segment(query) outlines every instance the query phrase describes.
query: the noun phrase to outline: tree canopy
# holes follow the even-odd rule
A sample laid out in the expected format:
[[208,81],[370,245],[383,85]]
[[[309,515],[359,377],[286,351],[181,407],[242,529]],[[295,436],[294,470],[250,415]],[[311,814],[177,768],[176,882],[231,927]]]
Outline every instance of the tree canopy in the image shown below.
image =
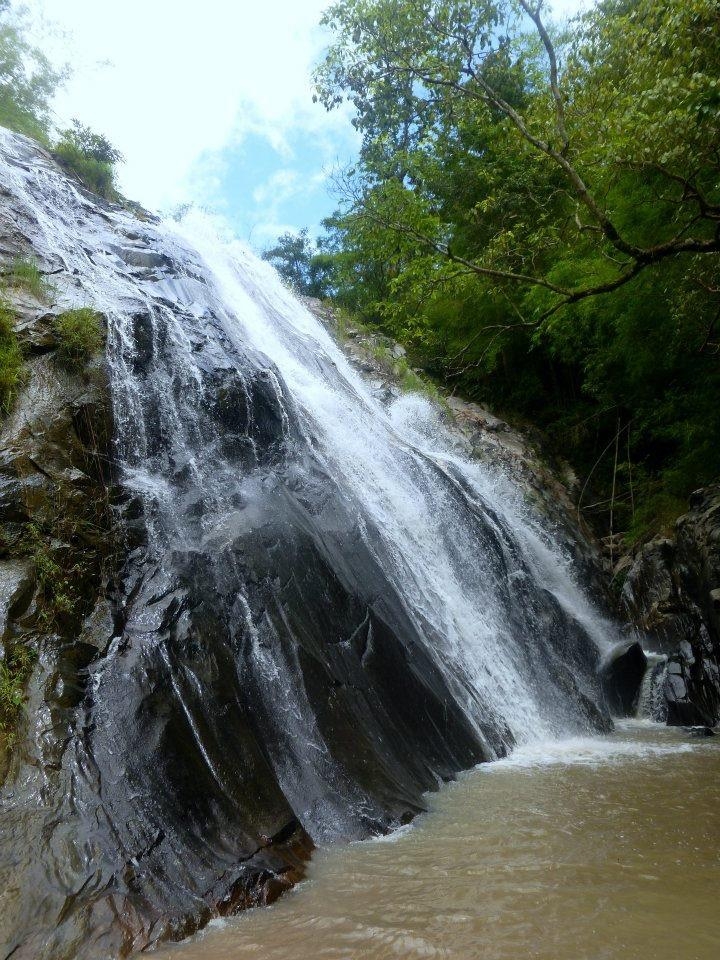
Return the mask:
[[720,470],[719,358],[720,264],[720,7],[718,0],[605,0],[569,24],[558,26],[545,19],[545,4],[536,0],[350,0],[330,6],[323,20],[335,37],[317,74],[318,98],[329,110],[349,99],[362,140],[358,163],[339,179],[341,207],[328,224],[336,249],[333,283],[339,298],[411,345],[439,375],[456,379],[471,394],[538,419],[565,444],[600,504],[623,472],[619,508],[626,527],[635,521],[636,493],[643,490],[658,516]]
[[274,245],[262,252],[262,258],[270,262],[284,280],[299,294],[319,298],[325,297],[329,291],[329,282],[328,273],[332,265],[331,258],[309,238],[309,230],[305,228],[296,233],[286,232],[279,237]]

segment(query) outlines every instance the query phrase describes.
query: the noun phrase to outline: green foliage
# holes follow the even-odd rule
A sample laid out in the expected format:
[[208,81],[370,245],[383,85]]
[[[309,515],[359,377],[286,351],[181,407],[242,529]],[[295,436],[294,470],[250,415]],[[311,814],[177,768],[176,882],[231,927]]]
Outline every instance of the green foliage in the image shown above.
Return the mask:
[[63,312],[54,318],[54,329],[59,339],[59,351],[62,358],[71,365],[82,365],[102,349],[105,339],[101,324],[101,316],[91,308],[84,307]]
[[44,54],[28,40],[28,20],[23,8],[13,9],[9,0],[0,0],[0,125],[35,138],[48,147],[52,147],[59,162],[78,177],[89,190],[108,200],[118,199],[115,181],[115,167],[123,159],[121,154],[107,139],[74,119],[70,127],[62,131],[53,146],[51,134],[51,103],[57,89],[68,76],[68,68],[55,69]]
[[68,170],[74,173],[86,188],[99,196],[109,200],[116,199],[115,178],[112,166],[108,163],[84,156],[80,148],[65,140],[61,140],[55,145],[54,152],[56,159]]
[[51,100],[58,86],[66,77],[67,71],[54,69],[47,59],[27,38],[28,25],[25,12],[12,10],[9,0],[0,0],[0,124],[48,144],[51,123]]
[[429,399],[437,406],[447,411],[448,407],[444,395],[429,378],[413,370],[405,356],[397,356],[392,349],[394,344],[378,334],[376,329],[371,325],[364,323],[361,318],[345,307],[335,306],[333,312],[336,322],[336,334],[341,342],[360,336],[359,344],[383,369],[384,373],[404,392],[421,394]]
[[[15,310],[0,289],[0,413],[6,414],[10,411],[18,389],[26,374],[25,360],[15,332]],[[36,263],[26,258],[16,257],[2,279],[2,287],[6,289],[25,289],[40,301],[47,293],[48,286]]]
[[25,701],[25,687],[30,676],[35,658],[34,651],[22,645],[16,645],[7,652],[6,659],[0,661],[0,730],[7,746],[12,746],[14,729]]
[[118,200],[115,178],[115,165],[123,160],[122,155],[104,136],[97,134],[77,120],[73,120],[71,127],[62,131],[54,149],[55,156],[61,164],[74,173],[89,190],[108,200]]
[[70,143],[78,149],[85,158],[110,165],[124,161],[121,152],[114,147],[105,136],[96,133],[76,119],[73,119],[71,127],[63,131],[61,135],[62,139]]
[[663,534],[667,535],[671,532],[675,520],[682,514],[687,512],[687,501],[685,497],[678,497],[661,490],[655,493],[649,492],[635,512],[626,535],[626,539],[629,545],[643,542],[650,537]]
[[[689,491],[720,474],[720,159],[720,6],[713,0],[604,0],[562,30],[533,21],[538,5],[518,0],[350,0],[331,6],[323,21],[336,36],[317,75],[318,97],[329,109],[349,99],[362,140],[359,162],[341,184],[340,211],[325,224],[334,298],[411,347],[433,375],[452,380],[465,394],[540,424],[587,484],[582,507],[600,532],[650,533],[679,510]],[[553,93],[552,59],[558,66]]]
[[7,414],[10,410],[18,389],[24,377],[24,359],[14,331],[14,313],[10,304],[0,295],[0,413]]
[[270,262],[280,275],[292,288],[296,293],[322,299],[328,295],[328,273],[332,263],[323,251],[317,249],[316,245],[308,238],[308,229],[303,229],[297,234],[286,232],[279,237],[274,246],[265,250],[262,254],[262,258]]
[[[72,544],[75,538],[72,518],[57,518],[53,528],[44,528],[35,523],[28,525],[25,544],[34,567],[42,599],[39,617],[39,625],[46,629],[56,629],[73,620],[84,607],[84,588],[88,571],[87,562],[81,553],[67,544]],[[68,563],[70,556],[79,558]]]

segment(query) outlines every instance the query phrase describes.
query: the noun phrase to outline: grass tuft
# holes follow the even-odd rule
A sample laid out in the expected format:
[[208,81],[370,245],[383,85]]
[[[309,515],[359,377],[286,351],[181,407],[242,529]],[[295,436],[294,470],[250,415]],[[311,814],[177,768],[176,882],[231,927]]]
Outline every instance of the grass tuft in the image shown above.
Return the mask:
[[54,323],[54,328],[60,342],[59,351],[64,360],[72,365],[81,365],[88,362],[92,356],[102,349],[104,342],[104,334],[101,327],[100,314],[88,307],[84,307],[63,312],[56,317]]
[[37,299],[41,299],[48,293],[48,284],[34,261],[18,257],[12,263],[9,272],[6,276],[6,282],[9,287],[24,289]]

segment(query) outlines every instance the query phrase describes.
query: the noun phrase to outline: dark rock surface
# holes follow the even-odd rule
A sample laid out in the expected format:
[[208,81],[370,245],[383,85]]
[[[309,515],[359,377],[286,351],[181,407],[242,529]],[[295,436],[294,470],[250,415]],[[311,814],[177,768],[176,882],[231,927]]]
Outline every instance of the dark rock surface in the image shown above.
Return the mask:
[[610,710],[616,717],[628,717],[634,715],[639,692],[647,667],[647,659],[638,640],[629,640],[615,648],[602,667],[601,676]]
[[654,539],[639,549],[628,571],[621,597],[621,611],[647,634],[650,648],[668,657],[664,687],[668,724],[714,726],[720,719],[720,611],[717,600],[720,583],[720,484],[696,491],[691,498],[689,512],[678,520],[672,536]]

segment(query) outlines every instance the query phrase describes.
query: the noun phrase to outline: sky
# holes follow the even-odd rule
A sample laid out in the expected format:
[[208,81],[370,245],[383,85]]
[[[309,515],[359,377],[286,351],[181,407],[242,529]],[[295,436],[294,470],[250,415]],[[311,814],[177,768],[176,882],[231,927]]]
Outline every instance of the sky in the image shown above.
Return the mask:
[[[329,38],[318,23],[329,0],[128,0],[113,3],[93,0],[25,0],[34,20],[37,40],[54,60],[71,62],[74,74],[56,99],[55,113],[60,126],[75,117],[109,138],[126,156],[118,174],[122,193],[156,211],[169,212],[182,203],[193,202],[226,218],[235,233],[256,249],[262,250],[283,232],[308,227],[313,237],[321,220],[335,209],[331,183],[332,170],[350,164],[359,146],[349,109],[329,112],[312,100],[312,73]],[[556,14],[573,13],[589,0],[553,0]]]

